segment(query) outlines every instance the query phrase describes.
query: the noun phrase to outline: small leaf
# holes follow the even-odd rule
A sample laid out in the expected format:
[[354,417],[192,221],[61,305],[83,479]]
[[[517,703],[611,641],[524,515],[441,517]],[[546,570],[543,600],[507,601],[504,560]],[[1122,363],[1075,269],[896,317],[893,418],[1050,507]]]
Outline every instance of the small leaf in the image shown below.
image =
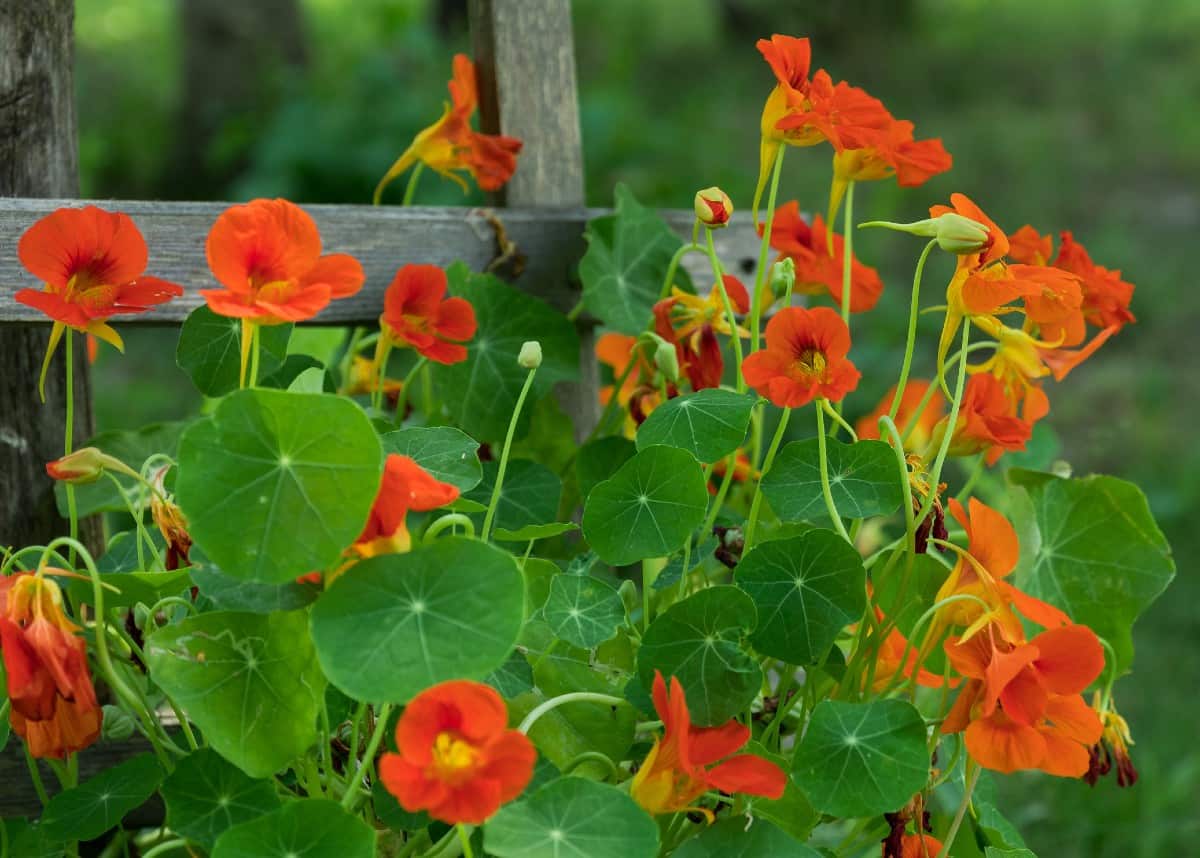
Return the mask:
[[462,262],[448,268],[449,294],[467,299],[474,308],[478,332],[467,345],[468,359],[452,365],[435,364],[431,366],[436,394],[463,431],[480,440],[495,441],[503,439],[528,372],[517,363],[522,343],[536,339],[541,345],[543,358],[532,385],[529,399],[518,420],[517,437],[523,437],[529,430],[531,404],[541,399],[558,382],[576,380],[579,369],[579,340],[574,326],[564,316],[539,299],[501,281],[493,275],[472,273]]
[[273,584],[237,579],[225,574],[206,557],[201,549],[193,546],[189,557],[191,578],[201,593],[218,609],[256,613],[297,610],[311,604],[321,592],[318,586],[293,581],[281,584]]
[[[241,369],[241,320],[216,314],[204,304],[191,311],[180,330],[176,354],[176,363],[189,377],[200,392],[209,397],[220,397],[238,388]],[[288,354],[288,344],[293,328],[291,324],[265,325],[259,327],[259,378],[264,379],[280,367]]]
[[820,858],[820,854],[769,823],[761,820],[738,816],[721,820],[702,831],[699,836],[688,840],[672,853],[675,858],[761,858],[766,855],[775,858]]
[[892,699],[857,703],[826,700],[816,706],[795,756],[793,771],[815,808],[824,813],[847,818],[874,816],[898,810],[928,783],[930,762],[926,744],[926,728],[920,713],[908,702]]
[[126,814],[138,807],[153,795],[163,777],[163,771],[152,754],[138,755],[100,773],[79,786],[56,794],[45,807],[40,825],[47,837],[57,840],[93,840],[118,825]]
[[515,530],[510,530],[498,527],[493,532],[493,536],[496,541],[513,542],[527,542],[556,536],[573,531],[578,529],[578,525],[573,522],[552,522],[538,525],[527,525]]
[[634,801],[628,794],[614,787],[578,777],[563,777],[544,786],[521,801],[504,807],[484,825],[484,846],[487,852],[501,858],[568,858],[572,856],[591,858],[654,858],[659,850],[658,826]]
[[606,583],[593,578],[577,575],[559,575],[552,578],[548,600],[543,609],[544,618],[557,636],[576,646],[589,649],[613,637],[625,618],[624,606],[616,590]]
[[[542,464],[528,459],[513,459],[509,461],[497,506],[494,524],[509,531],[517,531],[529,525],[542,525],[556,523],[562,488],[559,478]],[[482,480],[466,497],[487,506],[490,502],[499,466],[497,461],[484,462]]]
[[1021,538],[1021,560],[1014,579],[1017,587],[1064,610],[1074,622],[1087,625],[1114,647],[1120,672],[1128,671],[1133,657],[1132,624],[1166,588],[1176,573],[1169,547],[1150,510],[1145,496],[1135,484],[1109,476],[1091,476],[1081,479],[1066,479],[1030,471],[1009,471],[1010,480],[1026,489],[1032,504],[1032,516]]
[[148,635],[145,649],[151,676],[202,730],[212,747],[252,777],[269,777],[308,749],[316,739],[316,720],[326,681],[318,667],[304,612],[295,611],[266,614],[211,612],[189,618]]
[[375,832],[360,819],[343,809],[335,802],[323,799],[302,799],[285,803],[280,809],[229,829],[218,838],[211,858],[375,858]]
[[799,536],[763,543],[749,551],[738,564],[735,573],[737,586],[750,596],[758,611],[758,626],[749,640],[757,651],[792,664],[814,664],[823,657],[844,627],[860,618],[865,607],[865,571],[858,551],[832,531],[816,529]]
[[597,484],[609,478],[638,451],[633,441],[618,435],[602,438],[590,442],[579,448],[575,469],[581,496],[586,498]]
[[534,685],[532,668],[526,658],[519,652],[513,652],[502,665],[486,677],[483,681],[494,688],[505,698],[512,698],[531,691]]
[[211,418],[192,425],[181,439],[176,493],[194,540],[225,574],[239,578],[279,584],[333,564],[360,533],[379,486],[382,455],[378,439],[365,414],[352,401],[332,395],[245,389],[223,399]]
[[210,850],[220,835],[228,829],[275,810],[281,804],[275,786],[270,780],[254,780],[210,748],[202,748],[179,761],[176,768],[162,785],[162,795],[167,808],[167,825],[174,831]]
[[482,679],[505,662],[517,639],[523,619],[524,597],[522,576],[512,556],[490,545],[460,537],[445,537],[408,553],[379,556],[356,564],[334,582],[312,609],[312,634],[325,673],[336,686],[357,700],[403,703],[432,684],[458,678]]
[[720,388],[710,388],[671,399],[653,410],[637,431],[637,447],[641,449],[660,444],[676,447],[689,451],[701,462],[712,463],[734,452],[745,439],[756,397]]
[[[585,235],[588,247],[579,264],[579,275],[583,285],[583,302],[585,309],[613,330],[635,336],[647,327],[654,303],[658,300],[672,258],[682,242],[655,212],[640,205],[627,186],[618,183],[615,193],[615,214],[594,218],[587,224]],[[680,270],[680,283],[687,276]]]
[[624,565],[648,558],[668,556],[682,546],[693,530],[701,524],[707,507],[708,497],[701,469],[695,458],[685,451],[673,447],[655,446],[641,451],[623,465],[612,478],[597,485],[586,500],[583,518],[583,531],[591,547],[604,561],[613,565]]
[[464,493],[473,489],[482,480],[482,470],[477,454],[479,443],[458,429],[440,426],[436,427],[412,427],[386,433],[380,439],[385,454],[396,454],[408,456],[437,479],[455,486]]
[[653,621],[645,634],[637,658],[638,674],[644,688],[652,688],[655,670],[661,671],[667,682],[672,675],[682,683],[694,724],[705,726],[721,724],[745,710],[758,694],[763,678],[758,662],[741,647],[740,639],[756,625],[756,609],[750,597],[733,586],[716,586],[707,588],[672,606]]
[[[889,515],[897,510],[904,499],[896,456],[890,445],[882,441],[868,440],[850,444],[828,439],[827,452],[831,493],[840,515],[847,518],[864,518]],[[763,478],[762,491],[777,516],[784,521],[827,521],[828,515],[821,487],[818,438],[789,443],[782,448],[770,470]]]

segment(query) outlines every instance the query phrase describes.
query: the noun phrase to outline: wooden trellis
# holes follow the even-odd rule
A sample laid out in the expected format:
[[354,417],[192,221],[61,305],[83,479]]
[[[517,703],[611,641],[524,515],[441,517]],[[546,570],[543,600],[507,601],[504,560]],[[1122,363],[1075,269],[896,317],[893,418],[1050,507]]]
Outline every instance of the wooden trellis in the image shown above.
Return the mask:
[[[573,270],[584,249],[582,234],[586,221],[601,212],[584,208],[583,160],[569,0],[470,0],[469,15],[478,70],[483,131],[517,136],[525,142],[517,172],[490,209],[306,205],[318,224],[327,249],[357,256],[367,271],[367,284],[355,298],[333,303],[316,321],[320,324],[376,324],[385,287],[398,265],[415,261],[445,265],[459,259],[482,271],[500,254],[498,223],[526,260],[514,283],[565,311],[579,298]],[[43,315],[12,300],[17,289],[37,285],[16,259],[17,239],[30,224],[57,207],[78,204],[77,138],[72,69],[74,0],[0,0],[0,487],[0,545],[42,544],[64,531],[44,464],[61,453],[65,414],[61,357],[50,370],[45,406],[37,400],[35,382],[50,326]],[[213,284],[203,254],[204,237],[215,218],[230,203],[162,203],[125,201],[99,203],[130,214],[144,233],[151,252],[148,272],[186,286],[185,297],[141,315],[119,318],[118,325],[177,325],[201,302],[196,290]],[[597,376],[589,322],[581,320],[582,382],[560,392],[580,427],[595,419]],[[14,741],[0,758],[0,816],[38,812]],[[746,217],[716,235],[720,255],[737,273],[752,276],[758,242]],[[93,434],[87,366],[78,367],[75,438],[82,440]],[[129,752],[129,745],[109,745],[109,752],[83,754],[84,769],[102,769]],[[668,221],[682,236],[690,235],[693,213],[683,210],[665,213]],[[703,255],[691,255],[698,283],[712,278]],[[98,526],[83,534],[94,545],[101,539]]]

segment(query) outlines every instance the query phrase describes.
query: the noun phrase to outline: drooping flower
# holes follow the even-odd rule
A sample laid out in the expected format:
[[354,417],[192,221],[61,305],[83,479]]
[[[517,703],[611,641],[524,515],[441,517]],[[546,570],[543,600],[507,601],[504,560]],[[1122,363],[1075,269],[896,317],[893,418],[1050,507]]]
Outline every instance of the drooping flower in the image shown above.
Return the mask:
[[477,324],[473,307],[465,298],[445,296],[448,286],[445,271],[437,266],[408,264],[399,269],[385,293],[383,313],[380,320],[383,336],[380,341],[391,345],[412,347],[425,358],[443,364],[459,363],[467,358],[467,349],[463,344],[475,335]]
[[302,208],[284,199],[258,199],[228,208],[216,220],[205,243],[208,264],[221,289],[200,290],[210,309],[217,314],[267,325],[306,321],[318,315],[334,299],[349,297],[359,291],[366,277],[358,260],[347,254],[321,254],[322,244],[316,223]]
[[94,206],[79,208],[61,208],[38,220],[22,236],[18,244],[18,256],[26,270],[44,282],[43,289],[21,289],[13,296],[19,302],[43,312],[54,321],[38,387],[44,392],[44,380],[51,358],[67,328],[104,340],[123,351],[123,340],[107,321],[115,315],[140,313],[183,294],[183,287],[158,278],[142,276],[149,258],[145,240],[132,219],[123,213],[109,212]]
[[750,729],[733,719],[722,726],[702,728],[693,726],[682,686],[677,678],[671,677],[670,691],[660,672],[656,671],[652,689],[653,702],[664,729],[663,737],[657,739],[631,783],[631,796],[652,815],[697,809],[711,818],[711,811],[695,806],[694,802],[708,790],[765,796],[774,799],[781,797],[787,782],[787,775],[774,763],[752,754],[732,755],[750,740]]
[[[955,426],[951,428],[952,434],[949,450],[949,455],[966,456],[986,451],[989,464],[993,464],[1006,451],[1023,451],[1032,434],[1033,421],[1022,419],[1006,392],[1004,384],[990,374],[974,374],[968,378]],[[947,431],[948,415],[938,425],[933,434],[934,450],[938,447],[943,432]]]
[[1088,322],[1098,328],[1120,327],[1136,320],[1129,308],[1135,287],[1122,279],[1120,270],[1111,270],[1093,263],[1085,248],[1075,241],[1071,232],[1065,230],[1061,235],[1060,248],[1053,262],[1055,266],[1079,276],[1083,290],[1083,312]]
[[808,309],[790,306],[775,314],[766,326],[764,348],[746,357],[743,363],[743,375],[748,384],[779,407],[800,407],[818,397],[837,402],[857,386],[861,374],[846,356],[850,347],[849,330],[839,314],[828,308]]
[[481,825],[504,804],[518,797],[531,780],[537,753],[527,736],[507,727],[508,715],[504,701],[493,688],[478,682],[457,680],[440,683],[418,694],[406,706],[396,726],[395,736],[398,753],[384,753],[379,764],[380,781],[406,811],[427,811],[432,818],[450,824]]
[[375,189],[374,202],[379,204],[383,191],[394,179],[419,162],[459,184],[466,191],[467,185],[460,172],[470,174],[481,189],[488,191],[498,190],[510,179],[516,168],[516,161],[522,147],[522,141],[509,136],[484,134],[473,130],[469,123],[478,105],[478,92],[475,66],[467,55],[457,54],[453,60],[453,76],[448,85],[451,98],[439,120],[418,133],[409,147],[388,170]]
[[151,477],[150,483],[152,488],[150,501],[152,517],[167,545],[167,555],[164,562],[167,570],[177,569],[188,565],[192,539],[188,531],[188,522],[182,511],[165,488],[165,477],[171,466],[167,465],[157,469]]
[[1129,754],[1129,746],[1134,744],[1128,724],[1117,712],[1111,701],[1105,707],[1101,702],[1101,696],[1098,691],[1093,698],[1093,709],[1099,716],[1103,731],[1101,737],[1089,750],[1089,767],[1083,778],[1093,787],[1098,779],[1111,771],[1115,763],[1117,771],[1117,783],[1119,787],[1133,786],[1138,781],[1138,773]]
[[[913,427],[905,443],[906,452],[917,452],[925,450],[931,439],[934,428],[942,416],[945,406],[945,398],[937,388],[930,392],[931,382],[921,379],[909,379],[900,400],[894,422],[902,436],[909,423]],[[890,438],[881,436],[878,422],[879,418],[889,413],[896,391],[894,384],[872,412],[859,419],[854,427],[859,440],[877,440],[882,437],[890,443]]]
[[[700,297],[673,287],[671,296],[656,303],[653,310],[657,335],[674,344],[680,369],[688,378],[694,390],[720,386],[724,368],[724,361],[717,335],[749,336],[739,325],[736,333],[732,330],[719,289],[715,285],[707,297]],[[744,314],[750,311],[750,299],[744,286],[734,275],[723,275],[723,286],[735,313]]]
[[[85,640],[76,634],[80,630],[64,615],[62,593],[53,581],[39,574],[21,573],[0,579],[0,647],[6,675],[8,697],[11,702],[10,722],[14,731],[24,739],[31,755],[36,758],[63,758],[94,743],[100,735],[102,711],[98,703],[87,663]],[[58,570],[45,570],[53,575]]]
[[[800,215],[798,202],[791,201],[777,207],[772,225],[770,244],[785,258],[791,258],[795,265],[795,291],[807,294],[828,294],[840,308],[842,300],[844,254],[844,241],[841,235],[833,233],[831,245],[827,225],[820,215],[814,215],[811,225]],[[850,312],[867,312],[876,305],[883,291],[883,283],[876,270],[854,258],[851,264]]]
[[451,503],[460,495],[457,486],[439,481],[410,457],[392,453],[387,457],[379,490],[362,532],[351,547],[350,552],[361,559],[383,554],[408,552],[411,547],[411,537],[405,524],[408,511],[429,511]]
[[400,380],[385,377],[381,368],[375,360],[361,355],[355,355],[351,363],[345,385],[340,392],[349,396],[373,393],[379,389],[391,407],[395,406],[403,386]]

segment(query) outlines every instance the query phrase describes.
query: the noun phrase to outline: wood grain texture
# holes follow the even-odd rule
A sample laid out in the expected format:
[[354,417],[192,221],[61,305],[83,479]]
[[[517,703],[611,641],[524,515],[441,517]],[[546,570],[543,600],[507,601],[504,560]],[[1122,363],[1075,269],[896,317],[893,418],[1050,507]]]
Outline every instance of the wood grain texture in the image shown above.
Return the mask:
[[[484,270],[497,255],[496,234],[488,216],[497,216],[526,259],[525,270],[512,282],[566,312],[577,302],[579,291],[572,271],[585,249],[582,233],[588,219],[608,212],[600,209],[494,209],[305,205],[320,227],[326,252],[351,252],[364,264],[368,282],[355,297],[333,302],[316,320],[320,324],[375,324],[382,309],[383,293],[398,267],[409,262],[445,265],[461,259],[474,270]],[[150,257],[147,273],[183,284],[187,291],[184,297],[140,315],[115,317],[115,325],[179,323],[203,301],[197,290],[216,287],[204,256],[204,240],[213,221],[229,203],[167,203],[132,201],[95,201],[99,206],[128,213],[146,236]],[[20,264],[15,251],[20,234],[34,221],[61,206],[80,206],[86,203],[76,200],[0,199],[0,323],[40,324],[38,357],[43,351],[47,319],[40,312],[15,302],[11,296],[19,289],[38,285]],[[731,227],[715,232],[718,251],[730,271],[747,277],[753,273],[759,243],[749,219],[736,216]],[[694,215],[690,210],[663,211],[664,218],[680,236],[689,238]],[[690,253],[684,262],[698,285],[712,280],[706,256]]]

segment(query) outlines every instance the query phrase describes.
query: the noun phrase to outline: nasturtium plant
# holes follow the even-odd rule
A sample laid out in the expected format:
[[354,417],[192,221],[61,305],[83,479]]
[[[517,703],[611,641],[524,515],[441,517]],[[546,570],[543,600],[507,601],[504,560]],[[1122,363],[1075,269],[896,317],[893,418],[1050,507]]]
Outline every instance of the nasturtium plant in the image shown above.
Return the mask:
[[[364,261],[328,240],[307,210],[281,198],[228,206],[195,241],[212,278],[151,251],[133,217],[94,206],[58,208],[9,237],[29,276],[14,297],[52,322],[40,388],[51,371],[73,379],[82,342],[120,344],[119,316],[146,311],[193,290],[203,302],[180,327],[176,362],[206,401],[188,420],[99,435],[45,464],[68,535],[0,551],[0,748],[23,813],[0,830],[5,855],[178,854],[224,858],[795,856],[1021,856],[1033,854],[1002,810],[992,775],[1023,771],[1125,787],[1139,779],[1115,680],[1132,670],[1136,622],[1174,577],[1174,560],[1140,489],[1113,476],[1071,477],[1045,419],[1066,375],[1132,322],[1133,285],[1094,261],[1072,234],[1005,229],[962,193],[904,223],[873,221],[852,207],[857,183],[889,179],[916,186],[952,165],[940,139],[922,139],[865,92],[815,69],[808,39],[776,35],[757,44],[765,60],[758,186],[732,197],[718,186],[698,190],[680,233],[621,185],[615,207],[587,223],[575,307],[562,313],[573,267],[565,256],[549,293],[519,277],[532,248],[513,244],[501,210],[483,215],[500,255],[482,271],[395,258],[394,241],[364,240]],[[483,75],[462,55],[454,58],[447,113],[417,134],[380,180],[374,199],[405,174],[411,202],[424,170],[495,192],[519,169],[522,141],[473,127]],[[888,273],[890,288],[913,283],[905,319],[877,310],[885,279],[852,249],[859,225],[922,237],[915,275]],[[787,200],[783,153],[830,143],[834,158],[829,198]],[[921,292],[927,260],[936,251],[954,272],[936,295]],[[861,341],[906,343],[893,361],[872,359],[864,381]],[[731,260],[717,230],[752,234],[759,248]],[[341,302],[354,328],[323,327],[330,304]],[[917,338],[919,318],[941,323],[936,342]],[[396,273],[369,296],[366,271]],[[596,362],[581,366],[580,344],[594,338]],[[80,518],[104,512],[105,540]],[[362,215],[363,231],[399,221]],[[698,295],[683,264],[705,271]],[[189,271],[186,285],[157,276]]]

